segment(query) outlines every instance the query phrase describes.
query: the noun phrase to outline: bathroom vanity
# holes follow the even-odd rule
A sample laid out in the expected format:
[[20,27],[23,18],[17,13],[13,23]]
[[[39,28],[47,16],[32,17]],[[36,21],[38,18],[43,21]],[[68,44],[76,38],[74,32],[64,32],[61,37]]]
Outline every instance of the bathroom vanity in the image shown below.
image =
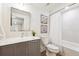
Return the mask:
[[14,40],[8,39],[4,41],[5,40],[0,41],[0,56],[40,56],[40,39],[38,38],[34,39],[36,38],[28,38],[18,39],[17,37],[16,41],[14,38]]
[[[0,38],[1,39],[0,42],[0,56],[40,56],[40,38],[39,37],[35,37],[30,34],[33,34],[28,32],[32,31],[30,29],[31,17],[31,13],[23,10],[20,10],[16,8],[7,6],[8,5],[3,5],[5,6],[1,9],[4,9],[0,12],[2,12],[4,17],[2,19],[4,20],[1,22],[4,22],[3,26],[5,30],[3,33],[7,35],[5,35],[0,37]],[[4,21],[8,20],[7,21],[7,22]],[[5,37],[3,38],[1,38],[1,37]],[[6,34],[5,32],[6,30]]]

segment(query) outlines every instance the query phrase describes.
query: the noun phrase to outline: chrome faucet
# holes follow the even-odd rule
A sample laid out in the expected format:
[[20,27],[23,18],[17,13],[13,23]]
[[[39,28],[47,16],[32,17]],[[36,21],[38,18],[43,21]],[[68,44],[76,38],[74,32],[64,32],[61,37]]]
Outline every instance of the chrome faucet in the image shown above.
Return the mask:
[[24,34],[24,32],[21,33],[21,38],[23,38]]

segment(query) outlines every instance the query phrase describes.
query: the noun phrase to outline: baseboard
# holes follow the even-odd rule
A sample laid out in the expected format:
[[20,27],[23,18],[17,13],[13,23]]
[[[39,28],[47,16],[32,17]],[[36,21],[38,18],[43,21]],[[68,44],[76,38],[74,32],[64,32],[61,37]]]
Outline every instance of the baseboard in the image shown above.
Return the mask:
[[72,42],[64,40],[63,40],[62,44],[63,42],[63,47],[65,47],[73,50],[79,52],[79,44],[77,43]]

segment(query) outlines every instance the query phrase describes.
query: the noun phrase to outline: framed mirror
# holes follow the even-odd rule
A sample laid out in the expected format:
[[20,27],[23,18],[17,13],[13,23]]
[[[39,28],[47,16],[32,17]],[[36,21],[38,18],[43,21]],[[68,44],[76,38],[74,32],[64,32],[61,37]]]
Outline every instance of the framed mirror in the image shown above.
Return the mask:
[[10,22],[11,26],[11,29],[9,30],[14,31],[25,31],[30,30],[30,26],[31,14],[28,12],[24,11],[11,7],[11,24]]

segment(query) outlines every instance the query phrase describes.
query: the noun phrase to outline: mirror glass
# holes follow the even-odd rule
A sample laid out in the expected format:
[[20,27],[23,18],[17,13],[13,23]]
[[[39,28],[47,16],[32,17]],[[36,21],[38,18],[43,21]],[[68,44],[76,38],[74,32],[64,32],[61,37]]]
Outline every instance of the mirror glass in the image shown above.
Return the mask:
[[15,8],[11,8],[11,31],[25,31],[30,30],[30,17],[31,19],[30,15],[31,16],[29,12],[23,11]]

